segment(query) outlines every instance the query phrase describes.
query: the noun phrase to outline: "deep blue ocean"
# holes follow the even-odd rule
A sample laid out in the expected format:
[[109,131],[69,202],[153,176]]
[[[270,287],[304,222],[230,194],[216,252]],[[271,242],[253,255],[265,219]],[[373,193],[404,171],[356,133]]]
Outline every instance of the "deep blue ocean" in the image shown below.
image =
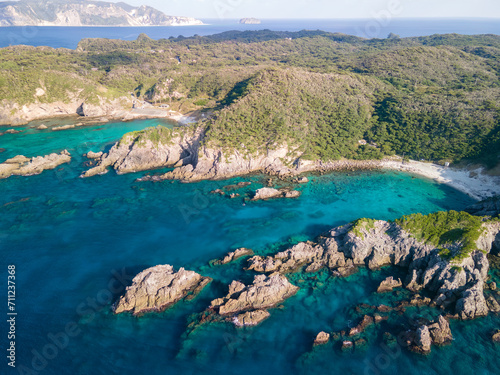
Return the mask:
[[4,27],[0,28],[0,47],[22,44],[37,46],[61,47],[75,49],[79,41],[84,38],[103,38],[133,40],[141,33],[145,33],[155,39],[183,36],[187,37],[196,35],[209,35],[231,30],[257,30],[268,29],[278,31],[298,31],[306,29],[333,32],[338,32],[368,38],[386,38],[390,32],[406,37],[451,33],[468,34],[495,34],[500,35],[500,20],[496,19],[401,19],[375,15],[373,19],[358,19],[350,20],[342,19],[318,20],[264,20],[258,25],[245,25],[239,24],[238,20],[227,20],[215,19],[203,20],[206,25],[194,26],[168,27]]
[[[392,219],[415,212],[426,213],[452,209],[459,210],[474,202],[468,196],[433,181],[397,172],[357,172],[310,175],[310,183],[299,187],[303,192],[299,199],[246,202],[241,199],[226,199],[209,192],[226,185],[248,180],[253,183],[239,192],[242,196],[262,186],[267,177],[256,175],[224,181],[212,181],[188,184],[167,181],[156,183],[135,181],[146,172],[123,175],[113,173],[82,180],[79,176],[86,168],[83,153],[106,150],[125,133],[156,125],[175,126],[159,119],[99,124],[52,132],[52,127],[76,122],[75,118],[43,121],[49,129],[37,130],[38,122],[16,128],[22,133],[0,135],[0,162],[19,154],[31,157],[67,149],[73,157],[71,162],[36,176],[0,179],[0,343],[0,374],[97,375],[256,374],[260,375],[323,374],[487,375],[500,373],[500,346],[491,343],[491,331],[500,328],[500,318],[491,316],[470,322],[450,322],[455,339],[450,346],[435,349],[426,357],[411,353],[403,348],[389,348],[382,343],[386,325],[367,331],[368,346],[343,354],[335,343],[313,348],[312,343],[318,331],[337,331],[353,325],[359,317],[353,307],[359,303],[390,304],[402,296],[375,293],[378,283],[387,276],[401,271],[386,268],[373,272],[365,270],[344,279],[333,278],[326,272],[290,275],[290,281],[300,287],[300,291],[278,308],[271,310],[271,317],[257,327],[238,329],[229,324],[205,324],[187,335],[188,324],[216,298],[226,294],[228,284],[235,279],[250,282],[255,274],[243,270],[244,260],[217,268],[208,266],[209,261],[241,246],[248,247],[260,254],[272,253],[297,242],[314,238],[326,230],[361,217]],[[371,37],[385,37],[390,31],[405,36],[452,32],[469,34],[500,33],[500,23],[494,20],[398,20],[370,29],[373,20],[345,21],[316,21],[264,21],[260,26],[240,25],[233,21],[217,21],[205,26],[166,28],[0,28],[0,46],[24,44],[74,48],[83,36],[134,39],[143,31],[154,38],[210,34],[223,31],[268,28],[278,30],[320,29]],[[168,264],[193,270],[215,279],[194,301],[182,302],[167,311],[138,318],[125,314],[114,316],[110,306],[139,271],[158,264]],[[8,265],[14,265],[16,273],[16,369],[8,367],[7,278]],[[391,320],[403,328],[408,316],[433,319],[440,313],[432,308],[409,308],[405,316],[392,315]],[[500,283],[499,272],[491,270],[492,279]]]
[[[223,181],[184,184],[168,181],[156,183],[134,181],[145,173],[117,175],[113,172],[87,179],[77,177],[85,168],[83,154],[89,151],[106,150],[125,133],[166,122],[151,120],[98,124],[55,132],[52,127],[74,120],[44,121],[50,128],[37,131],[39,122],[17,128],[21,133],[0,136],[0,162],[18,154],[36,156],[67,149],[73,156],[71,163],[35,176],[0,179],[0,237],[1,313],[6,321],[6,282],[8,265],[16,266],[16,331],[17,369],[7,368],[5,355],[0,359],[1,374],[44,374],[48,375],[101,374],[318,374],[497,374],[500,363],[499,348],[491,343],[488,335],[500,322],[498,318],[490,317],[471,322],[451,322],[455,340],[451,346],[433,349],[431,356],[423,357],[402,349],[389,353],[382,343],[383,329],[368,331],[369,346],[344,355],[334,344],[312,349],[312,342],[317,332],[344,329],[355,321],[354,306],[363,302],[372,304],[389,303],[397,296],[375,294],[378,283],[394,270],[362,271],[346,279],[331,278],[325,270],[312,275],[291,275],[290,280],[301,288],[298,294],[286,301],[281,308],[271,310],[271,317],[256,328],[238,329],[229,324],[204,325],[187,336],[186,330],[193,314],[203,311],[212,299],[226,294],[228,284],[234,279],[250,282],[254,273],[243,271],[244,261],[218,268],[209,266],[207,262],[241,246],[249,247],[262,255],[302,240],[313,239],[327,229],[361,217],[392,219],[414,212],[428,213],[440,210],[461,209],[473,202],[471,198],[446,186],[407,174],[392,172],[359,172],[310,175],[311,183],[300,187],[303,195],[297,199],[242,203],[243,199],[228,199],[208,193],[217,188],[241,181],[251,181],[251,185],[240,191],[241,195],[262,186],[266,177],[257,175]],[[158,264],[169,264],[197,271],[215,280],[194,301],[181,303],[165,312],[136,318],[125,314],[114,316],[110,310],[111,303],[139,271]],[[413,308],[410,314],[430,318],[437,317],[438,310]],[[1,323],[0,344],[5,354],[8,325]]]

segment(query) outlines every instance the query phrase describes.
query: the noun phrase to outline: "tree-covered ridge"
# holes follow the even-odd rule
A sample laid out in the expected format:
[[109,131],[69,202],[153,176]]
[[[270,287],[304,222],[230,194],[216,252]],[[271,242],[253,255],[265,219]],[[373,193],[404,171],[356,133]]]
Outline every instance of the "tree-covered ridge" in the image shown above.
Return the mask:
[[[8,47],[0,50],[0,98],[24,104],[39,102],[67,101],[71,97],[96,102],[98,97],[135,96],[156,103],[168,103],[172,109],[184,112],[197,109],[208,109],[215,116],[205,124],[209,129],[207,141],[223,147],[244,148],[252,152],[287,143],[298,147],[307,157],[324,159],[377,157],[394,152],[418,159],[456,161],[467,159],[478,160],[492,166],[498,164],[500,153],[499,105],[500,101],[500,37],[493,35],[465,36],[453,34],[414,38],[367,39],[319,31],[277,32],[263,30],[250,32],[228,32],[211,36],[153,40],[142,34],[136,41],[89,39],[81,41],[76,51],[41,47]],[[33,95],[39,86],[48,92],[43,97]],[[357,144],[363,138],[379,148]]]
[[374,101],[376,92],[384,90],[384,85],[376,80],[349,74],[327,74],[313,73],[296,69],[265,69],[246,82],[239,90],[241,96],[229,105],[223,108],[209,124],[208,145],[241,149],[242,145],[249,151],[262,153],[285,144],[303,153],[305,158],[311,159],[334,160],[342,157],[353,158],[362,157],[364,148],[359,148],[358,142],[370,127]]

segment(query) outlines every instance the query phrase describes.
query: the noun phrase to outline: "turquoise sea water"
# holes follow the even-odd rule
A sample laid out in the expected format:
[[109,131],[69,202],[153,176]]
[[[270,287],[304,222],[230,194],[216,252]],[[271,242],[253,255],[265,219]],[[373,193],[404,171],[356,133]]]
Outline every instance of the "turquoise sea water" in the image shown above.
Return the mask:
[[[310,175],[310,184],[298,187],[304,192],[299,199],[244,203],[243,198],[248,191],[261,187],[266,178],[258,175],[222,181],[185,184],[167,181],[156,183],[134,181],[146,173],[117,175],[113,172],[88,179],[77,178],[85,168],[82,153],[107,149],[126,132],[158,124],[158,120],[97,124],[63,131],[37,130],[30,125],[18,128],[22,133],[0,136],[0,162],[19,153],[32,157],[66,149],[74,156],[71,163],[37,176],[0,179],[0,276],[6,280],[8,264],[16,265],[17,353],[17,370],[12,369],[1,363],[2,374],[13,374],[26,368],[41,374],[61,375],[72,374],[339,374],[495,374],[500,366],[499,347],[492,344],[489,337],[491,330],[500,327],[500,320],[494,316],[468,323],[452,322],[452,329],[456,339],[451,346],[436,348],[428,358],[412,354],[405,349],[388,352],[382,341],[384,329],[367,331],[369,346],[342,354],[336,345],[311,348],[316,332],[340,330],[358,322],[353,306],[360,303],[390,303],[397,295],[378,295],[374,293],[379,281],[398,270],[384,269],[374,272],[364,270],[346,279],[332,279],[325,271],[310,275],[292,275],[289,279],[301,289],[281,307],[271,311],[271,317],[256,328],[236,329],[230,324],[206,324],[186,335],[187,327],[194,315],[204,310],[212,299],[226,294],[228,285],[234,278],[250,283],[254,273],[243,271],[244,261],[216,268],[208,266],[208,261],[240,246],[250,247],[258,253],[274,252],[287,244],[314,238],[325,230],[360,217],[392,219],[414,212],[426,213],[450,209],[461,209],[473,202],[470,198],[445,186],[406,174],[391,172],[334,173],[321,176]],[[169,264],[198,271],[215,279],[194,301],[181,303],[166,312],[136,318],[125,314],[114,316],[109,307],[135,274],[156,264]],[[226,199],[208,192],[239,181],[251,181],[252,185],[240,191],[242,198]],[[415,308],[407,314],[432,318],[438,315],[436,310]],[[0,347],[6,348],[7,325],[1,324]],[[6,301],[6,287],[0,291],[0,301]],[[393,319],[404,326],[404,318],[394,314]],[[1,302],[0,313],[6,314],[6,304]]]

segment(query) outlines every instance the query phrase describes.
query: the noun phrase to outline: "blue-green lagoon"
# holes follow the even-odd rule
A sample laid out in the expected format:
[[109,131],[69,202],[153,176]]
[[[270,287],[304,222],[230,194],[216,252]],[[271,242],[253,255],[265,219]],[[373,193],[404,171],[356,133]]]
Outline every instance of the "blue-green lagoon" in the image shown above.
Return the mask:
[[[313,348],[312,343],[318,331],[342,330],[354,323],[355,305],[389,303],[398,296],[375,294],[379,282],[394,271],[385,269],[372,272],[365,269],[347,278],[333,278],[325,270],[311,275],[290,275],[290,281],[301,288],[299,292],[271,312],[271,317],[256,327],[237,329],[231,324],[206,324],[187,334],[187,326],[212,300],[227,293],[227,285],[234,279],[250,282],[255,274],[244,270],[245,260],[219,267],[210,267],[207,262],[239,247],[248,247],[260,254],[277,251],[288,244],[314,238],[326,230],[361,217],[390,220],[415,212],[426,213],[452,209],[459,210],[474,202],[471,198],[446,186],[407,174],[387,171],[338,173],[309,176],[311,182],[297,188],[303,191],[299,199],[244,202],[245,194],[264,185],[268,176],[255,175],[223,181],[210,181],[188,184],[173,182],[136,182],[145,172],[118,176],[114,172],[86,179],[78,178],[86,168],[83,153],[106,150],[125,133],[158,124],[158,119],[82,126],[62,131],[48,129],[39,131],[32,125],[15,128],[23,132],[0,136],[0,162],[19,154],[31,157],[67,149],[73,156],[72,162],[36,176],[24,177],[15,176],[0,181],[0,253],[3,277],[7,278],[7,265],[16,265],[17,354],[16,369],[8,369],[7,373],[66,375],[81,374],[318,374],[496,374],[500,365],[499,347],[490,342],[490,331],[500,327],[500,320],[493,316],[469,322],[452,321],[451,326],[455,339],[452,345],[434,349],[429,356],[419,356],[399,347],[390,352],[383,342],[384,326],[366,333],[371,339],[365,349],[343,354],[335,343]],[[138,318],[127,314],[113,315],[111,305],[136,273],[158,264],[167,264],[196,271],[215,280],[195,299],[180,303],[164,312],[147,314]],[[251,181],[251,185],[240,190],[241,197],[232,200],[209,192],[242,181]],[[414,308],[409,312],[415,316],[434,317],[439,313],[429,308]],[[5,348],[7,327],[3,324],[0,343]],[[1,293],[3,302],[7,297],[5,288]],[[495,280],[499,271],[490,270]]]

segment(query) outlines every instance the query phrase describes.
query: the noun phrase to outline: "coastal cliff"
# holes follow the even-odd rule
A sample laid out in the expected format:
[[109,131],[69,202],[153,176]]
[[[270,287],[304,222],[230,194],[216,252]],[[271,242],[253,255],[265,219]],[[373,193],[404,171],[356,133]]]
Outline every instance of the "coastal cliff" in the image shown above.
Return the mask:
[[22,0],[15,2],[6,2],[0,3],[0,26],[166,26],[199,25],[204,24],[197,19],[186,17],[167,16],[162,12],[148,6],[134,7],[124,3],[114,3],[98,1],[51,0],[47,1],[31,0]]
[[[224,179],[236,176],[245,175],[252,172],[261,172],[274,175],[285,176],[316,170],[324,171],[358,169],[370,169],[380,167],[382,162],[374,160],[367,161],[345,160],[329,162],[301,160],[301,151],[292,150],[286,145],[279,146],[265,153],[249,153],[244,151],[215,148],[205,145],[203,141],[207,135],[204,127],[192,128],[179,128],[172,130],[159,126],[125,135],[122,139],[114,145],[110,151],[99,158],[96,166],[82,174],[82,177],[89,177],[98,174],[106,173],[108,167],[112,167],[120,174],[170,166],[175,167],[174,170],[158,176],[141,178],[144,180],[181,180],[187,182],[215,179]],[[163,139],[155,143],[151,140],[158,138],[161,132]]]

